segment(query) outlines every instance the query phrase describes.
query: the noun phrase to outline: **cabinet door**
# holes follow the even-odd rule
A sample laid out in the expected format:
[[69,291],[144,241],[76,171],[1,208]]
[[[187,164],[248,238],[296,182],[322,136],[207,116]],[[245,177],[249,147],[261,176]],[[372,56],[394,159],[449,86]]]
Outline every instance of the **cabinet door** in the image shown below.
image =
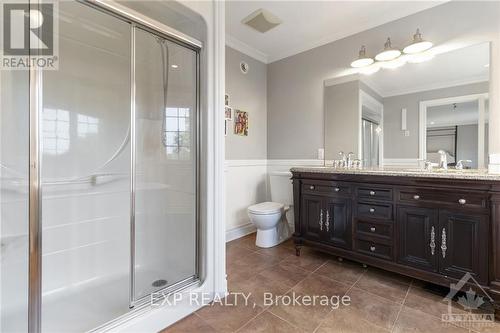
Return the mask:
[[438,226],[438,213],[436,209],[405,207],[399,207],[397,212],[399,225],[399,249],[398,262],[413,267],[430,271],[437,271],[437,262],[439,246],[438,237],[439,233]]
[[470,273],[477,281],[484,284],[488,282],[488,240],[489,234],[488,229],[488,217],[481,215],[469,215],[457,212],[442,210],[439,215],[440,228],[438,233],[440,246],[437,250],[440,262],[439,265],[441,274],[459,279],[463,277],[466,273]]
[[325,208],[325,221],[324,232],[325,241],[334,246],[351,249],[352,245],[352,234],[351,203],[351,199],[337,198],[325,198],[324,204]]
[[322,234],[324,229],[324,223],[325,219],[323,209],[323,200],[321,196],[309,195],[303,194],[301,202],[301,228],[303,232],[303,236],[307,239],[314,240],[320,240]]

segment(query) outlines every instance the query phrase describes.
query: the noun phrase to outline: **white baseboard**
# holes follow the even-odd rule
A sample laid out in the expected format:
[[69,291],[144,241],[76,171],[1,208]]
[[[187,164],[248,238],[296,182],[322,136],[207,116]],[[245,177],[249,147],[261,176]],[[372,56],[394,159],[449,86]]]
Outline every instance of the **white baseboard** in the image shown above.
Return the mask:
[[251,223],[247,223],[247,224],[237,227],[231,229],[226,231],[226,242],[227,242],[243,237],[256,231],[256,230],[255,226]]
[[[251,223],[247,223],[247,224],[234,228],[231,229],[226,231],[226,242],[231,242],[229,241],[235,240],[250,234],[256,232],[256,230],[255,226]],[[293,234],[294,231],[294,225],[291,223],[289,223],[290,229]]]

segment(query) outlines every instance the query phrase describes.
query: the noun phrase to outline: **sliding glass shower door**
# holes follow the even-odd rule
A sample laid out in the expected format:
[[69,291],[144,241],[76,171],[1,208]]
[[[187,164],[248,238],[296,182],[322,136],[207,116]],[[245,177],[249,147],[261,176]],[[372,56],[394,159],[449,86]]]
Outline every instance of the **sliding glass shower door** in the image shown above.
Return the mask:
[[59,1],[59,10],[59,49],[57,70],[0,71],[0,332],[84,332],[132,318],[134,309],[148,305],[150,293],[168,293],[197,280],[198,268],[198,172],[199,48],[201,44],[157,22],[137,19],[137,13],[132,14],[99,4],[75,1]]
[[39,88],[44,96],[40,113],[41,171],[42,261],[42,332],[83,332],[98,326],[129,311],[130,231],[130,152],[131,86],[130,78],[131,58],[131,24],[81,3],[61,1],[59,5],[59,69],[42,73],[42,84]]
[[196,274],[197,236],[197,111],[197,52],[172,42],[150,32],[135,28],[135,115],[134,134],[135,210],[133,264],[133,303],[151,293],[193,278]]

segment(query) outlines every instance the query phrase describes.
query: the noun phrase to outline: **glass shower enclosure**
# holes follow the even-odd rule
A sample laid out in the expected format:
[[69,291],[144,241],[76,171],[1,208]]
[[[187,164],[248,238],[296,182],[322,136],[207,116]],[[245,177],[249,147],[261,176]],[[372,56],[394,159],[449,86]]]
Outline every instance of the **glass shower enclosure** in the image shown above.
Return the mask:
[[121,7],[99,6],[73,1],[62,1],[58,3],[59,29],[59,70],[0,71],[0,188],[1,225],[0,332],[77,332],[93,330],[114,321],[125,320],[134,310],[148,305],[152,293],[168,293],[198,281],[199,59],[201,43],[161,25],[153,23]]

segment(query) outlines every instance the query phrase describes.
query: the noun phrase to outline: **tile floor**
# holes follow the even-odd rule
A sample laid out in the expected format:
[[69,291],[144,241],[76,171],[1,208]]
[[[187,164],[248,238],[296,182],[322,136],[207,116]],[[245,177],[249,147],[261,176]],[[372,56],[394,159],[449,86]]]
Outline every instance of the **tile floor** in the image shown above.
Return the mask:
[[[347,261],[339,262],[336,257],[325,255],[304,246],[300,257],[295,256],[292,240],[271,249],[260,249],[255,246],[255,234],[227,243],[227,270],[229,291],[251,293],[250,303],[245,306],[241,300],[237,306],[207,306],[163,331],[161,333],[186,332],[340,332],[348,333],[353,332],[426,332],[500,332],[500,324],[470,330],[455,326],[443,326],[440,315],[447,312],[447,303],[442,301],[442,297],[423,289],[423,283],[403,276],[372,268],[364,269],[361,264]],[[287,306],[280,304],[265,307],[264,291],[276,295],[320,295],[337,296],[350,295],[351,306],[342,306],[334,310],[329,306]],[[238,300],[230,295],[227,301],[233,303]],[[464,311],[456,304],[456,312]]]

